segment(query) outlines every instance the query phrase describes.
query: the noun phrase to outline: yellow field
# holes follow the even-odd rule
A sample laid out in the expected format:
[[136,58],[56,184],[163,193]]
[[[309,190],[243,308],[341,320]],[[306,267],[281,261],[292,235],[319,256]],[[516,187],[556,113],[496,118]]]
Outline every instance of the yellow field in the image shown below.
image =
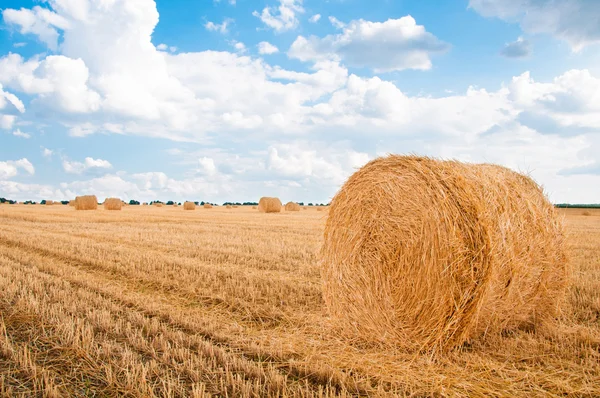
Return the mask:
[[262,214],[247,207],[232,209],[219,208],[184,211],[182,207],[127,206],[121,211],[76,211],[70,206],[44,206],[2,205],[0,209],[0,396],[79,396],[336,396],[340,395],[497,396],[600,396],[600,211],[563,210],[569,236],[567,245],[575,272],[563,315],[552,330],[521,331],[473,342],[440,359],[350,344],[331,333],[321,297],[318,253],[327,212],[312,209],[280,214]]

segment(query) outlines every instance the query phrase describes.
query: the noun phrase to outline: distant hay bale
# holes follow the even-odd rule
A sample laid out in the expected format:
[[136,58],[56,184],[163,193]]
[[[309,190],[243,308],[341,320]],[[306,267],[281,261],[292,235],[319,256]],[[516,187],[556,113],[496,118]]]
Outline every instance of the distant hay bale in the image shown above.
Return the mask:
[[586,210],[582,212],[582,215],[585,216],[590,216],[593,214],[590,211]]
[[186,201],[183,206],[184,210],[195,210],[196,206],[194,202]]
[[414,350],[447,351],[470,339],[521,327],[529,328],[545,324],[558,314],[560,301],[564,296],[570,269],[565,255],[563,229],[553,208],[538,185],[530,178],[500,166],[485,164],[466,164],[454,161],[440,161],[424,157],[391,155],[371,161],[351,176],[332,200],[325,228],[321,257],[324,300],[335,324],[362,340]]
[[286,211],[300,211],[300,205],[297,203],[293,202],[289,201],[291,202],[286,203],[285,208]]
[[252,209],[257,209],[257,206],[252,206]]
[[158,203],[156,202],[152,204],[156,207],[163,207],[163,204],[162,203]]
[[207,203],[206,202],[203,206],[203,208],[207,209],[211,209],[213,206],[211,204]]
[[317,211],[322,211],[325,210],[321,207],[317,207]]
[[70,200],[69,202],[69,206],[73,206],[74,208],[76,201],[74,200]]
[[273,197],[263,197],[259,200],[258,211],[265,213],[270,213],[281,212],[282,204],[279,198]]
[[226,209],[230,209],[233,207],[230,205],[226,205]]
[[236,205],[231,206],[234,208],[238,208],[240,206]]
[[106,198],[103,204],[105,210],[121,210],[123,205],[123,203],[120,199],[116,198]]
[[46,200],[45,205],[54,205],[54,202],[51,200]]
[[304,206],[303,209],[304,210],[308,210],[308,207]]
[[77,196],[75,200],[75,209],[78,210],[96,210],[98,205],[96,196],[94,195],[86,195],[84,196]]

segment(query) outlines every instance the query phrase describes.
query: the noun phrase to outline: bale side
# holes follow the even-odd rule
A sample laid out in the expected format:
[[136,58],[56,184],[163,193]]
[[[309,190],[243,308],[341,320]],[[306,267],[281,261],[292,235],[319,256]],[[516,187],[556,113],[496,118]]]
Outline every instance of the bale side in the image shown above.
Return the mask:
[[392,156],[371,161],[349,178],[334,198],[329,209],[321,253],[325,303],[334,320],[353,337],[415,350],[448,350],[472,338],[525,326],[529,327],[544,324],[557,314],[566,286],[569,271],[563,247],[563,231],[554,209],[537,184],[527,177],[500,166],[467,164],[410,156]]
[[286,203],[285,208],[286,211],[300,211],[300,205],[297,203],[293,202],[289,201],[291,202]]
[[207,203],[206,202],[203,206],[203,208],[207,209],[211,209],[213,206],[211,204]]
[[272,213],[281,212],[282,204],[279,198],[273,197],[262,197],[259,201],[258,208],[259,212],[268,213]]
[[195,210],[196,206],[194,202],[186,201],[183,206],[184,210]]
[[46,200],[45,206],[46,205],[54,205],[54,202],[51,200]]
[[96,210],[98,206],[97,199],[95,195],[86,195],[84,196],[77,196],[75,200],[75,209],[78,210]]
[[105,210],[121,210],[123,205],[123,203],[120,199],[116,198],[106,198],[103,204]]

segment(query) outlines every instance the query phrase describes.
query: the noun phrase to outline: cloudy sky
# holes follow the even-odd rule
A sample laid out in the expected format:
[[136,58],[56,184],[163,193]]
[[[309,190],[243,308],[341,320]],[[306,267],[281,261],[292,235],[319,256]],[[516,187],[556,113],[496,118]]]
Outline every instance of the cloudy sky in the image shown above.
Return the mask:
[[64,0],[28,1],[2,0],[0,31],[0,196],[19,200],[68,199],[80,194],[138,199],[232,201],[258,200],[263,194],[288,200],[327,202],[352,172],[369,160],[388,153],[417,154],[475,162],[495,162],[529,174],[541,183],[553,202],[600,203],[600,1],[582,0],[369,0]]

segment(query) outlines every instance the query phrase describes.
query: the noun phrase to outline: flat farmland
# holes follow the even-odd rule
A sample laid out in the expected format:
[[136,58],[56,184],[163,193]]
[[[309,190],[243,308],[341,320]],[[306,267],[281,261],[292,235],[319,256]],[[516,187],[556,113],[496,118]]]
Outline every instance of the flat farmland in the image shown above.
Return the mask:
[[0,205],[0,396],[196,397],[211,396],[247,397],[408,396],[600,396],[600,210],[559,209],[568,233],[567,248],[574,273],[561,316],[551,329],[518,331],[474,341],[446,355],[434,357],[361,345],[340,339],[330,326],[321,295],[319,253],[327,211],[306,210],[265,215],[249,207],[185,210],[181,207],[126,206],[120,211],[76,211],[71,206]]

